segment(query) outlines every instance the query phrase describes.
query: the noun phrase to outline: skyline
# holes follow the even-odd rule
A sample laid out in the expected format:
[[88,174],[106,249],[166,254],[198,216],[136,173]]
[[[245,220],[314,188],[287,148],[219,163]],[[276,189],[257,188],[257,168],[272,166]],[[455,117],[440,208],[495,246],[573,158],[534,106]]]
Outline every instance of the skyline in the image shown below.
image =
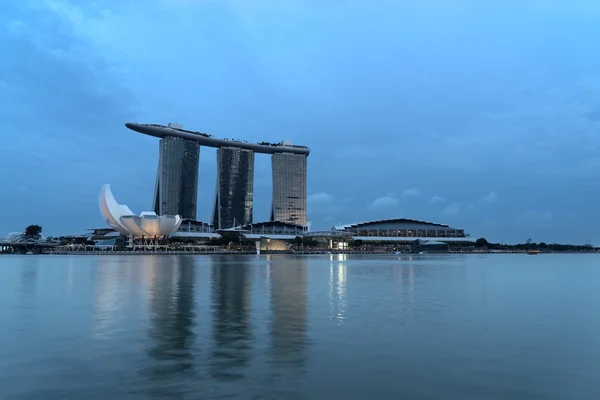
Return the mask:
[[[39,223],[47,236],[74,233],[104,225],[96,210],[97,188],[108,181],[133,209],[150,209],[158,154],[155,140],[131,133],[122,125],[128,120],[174,122],[222,137],[234,137],[249,141],[288,139],[312,148],[308,179],[308,216],[315,229],[329,229],[332,225],[384,218],[406,217],[460,226],[475,236],[501,242],[537,241],[600,244],[597,177],[600,172],[600,59],[594,45],[600,6],[590,1],[547,4],[511,0],[493,5],[467,1],[450,5],[433,0],[410,4],[350,2],[344,6],[317,2],[164,1],[152,0],[141,10],[131,1],[97,0],[92,6],[59,0],[30,2],[10,1],[0,4],[1,38],[10,57],[2,61],[1,98],[4,132],[15,132],[2,149],[0,186],[7,209],[0,223],[0,236]],[[198,219],[210,222],[216,183],[216,151],[205,151],[200,159]],[[255,166],[254,221],[269,220],[271,188],[270,160],[257,156]],[[173,21],[168,28],[156,25],[157,19]]]

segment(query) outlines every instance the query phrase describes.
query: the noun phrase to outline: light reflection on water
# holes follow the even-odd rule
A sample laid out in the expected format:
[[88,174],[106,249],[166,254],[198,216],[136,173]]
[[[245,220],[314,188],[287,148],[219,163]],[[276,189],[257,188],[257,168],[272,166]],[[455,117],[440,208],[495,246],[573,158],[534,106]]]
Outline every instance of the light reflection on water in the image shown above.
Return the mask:
[[300,257],[254,256],[236,257],[150,256],[110,257],[86,257],[2,256],[0,274],[0,296],[3,328],[0,332],[0,399],[22,399],[273,398],[444,398],[521,399],[536,398],[595,399],[600,390],[596,372],[600,361],[600,322],[592,316],[599,314],[600,257],[584,255],[550,255],[542,257],[497,256],[373,257],[337,255]]
[[344,324],[345,313],[347,304],[346,303],[346,266],[345,262],[347,255],[344,254],[330,255],[329,280],[329,303],[330,307],[329,316],[330,320],[339,325]]

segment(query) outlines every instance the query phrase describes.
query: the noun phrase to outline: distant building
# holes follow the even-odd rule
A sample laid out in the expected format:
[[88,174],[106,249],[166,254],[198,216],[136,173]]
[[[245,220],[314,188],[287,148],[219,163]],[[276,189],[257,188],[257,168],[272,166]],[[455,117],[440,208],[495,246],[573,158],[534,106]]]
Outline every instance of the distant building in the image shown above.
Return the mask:
[[[180,215],[184,218],[195,220],[197,211],[197,195],[199,158],[200,146],[197,142],[173,136],[164,136],[159,143],[159,160],[153,205],[154,212],[158,215]],[[176,124],[169,125],[177,128],[182,126]]]
[[290,247],[291,245],[289,241],[283,240],[273,239],[266,237],[260,237],[257,241],[259,242],[257,248],[264,254],[275,253],[290,252]]
[[411,243],[411,252],[416,253],[449,253],[449,247],[448,243],[443,242],[435,240],[428,240],[418,239]]
[[296,145],[289,141],[252,143],[238,140],[218,139],[209,134],[185,130],[178,124],[161,125],[151,124],[125,123],[128,128],[147,135],[160,138],[160,149],[159,164],[154,201],[154,211],[158,214],[178,214],[187,219],[196,219],[196,202],[198,179],[199,146],[218,147],[217,191],[212,221],[216,229],[227,229],[234,226],[252,223],[253,195],[254,153],[272,154],[272,164],[273,191],[271,211],[271,220],[307,226],[306,206],[307,182],[307,158],[310,153],[309,147]]
[[181,240],[197,242],[207,242],[213,240],[218,239],[222,236],[215,232],[212,225],[204,222],[185,219],[181,224],[178,230],[169,235],[169,238],[176,241]]
[[117,203],[108,184],[104,184],[101,190],[99,198],[99,208],[108,225],[123,235],[134,238],[144,238],[149,239],[164,238],[177,230],[181,224],[182,220],[179,215],[158,215],[154,212],[142,212],[138,217],[130,210],[128,206]]
[[352,240],[359,240],[367,242],[398,242],[411,243],[418,239],[427,240],[435,240],[446,243],[451,242],[472,242],[473,240],[461,229],[457,229],[446,225],[423,221],[401,218],[397,219],[393,219],[370,221],[333,227],[332,231],[337,231],[352,232]]
[[97,228],[87,229],[91,231],[87,236],[87,240],[96,242],[97,241],[101,241],[115,239],[120,238],[122,234],[111,227],[106,228]]
[[272,155],[272,168],[273,190],[271,220],[304,226],[307,224],[307,156],[302,154],[282,153],[276,153]]
[[225,229],[252,223],[253,212],[254,152],[250,150],[233,147],[222,147],[217,150],[217,182],[212,222],[215,229]]

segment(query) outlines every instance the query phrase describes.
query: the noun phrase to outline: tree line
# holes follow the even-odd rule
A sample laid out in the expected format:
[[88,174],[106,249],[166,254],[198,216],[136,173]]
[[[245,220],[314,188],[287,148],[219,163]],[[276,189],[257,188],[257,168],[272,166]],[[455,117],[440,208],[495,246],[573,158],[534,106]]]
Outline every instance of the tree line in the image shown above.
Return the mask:
[[524,243],[510,245],[510,244],[489,243],[485,238],[479,238],[474,242],[474,247],[481,249],[496,250],[519,250],[528,251],[532,250],[547,251],[590,251],[594,250],[594,247],[590,245],[556,244],[557,243],[549,244],[544,242],[536,243],[529,240]]

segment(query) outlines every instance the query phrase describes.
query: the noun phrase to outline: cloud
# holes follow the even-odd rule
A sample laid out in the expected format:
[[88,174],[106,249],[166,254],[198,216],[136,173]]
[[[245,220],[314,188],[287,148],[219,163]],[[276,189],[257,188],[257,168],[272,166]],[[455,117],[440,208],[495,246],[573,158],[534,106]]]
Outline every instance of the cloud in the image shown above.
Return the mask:
[[439,196],[435,195],[427,203],[431,205],[445,202],[445,199]]
[[[516,86],[506,86],[512,90],[519,90],[506,98],[505,108],[477,114],[464,128],[463,134],[456,137],[448,135],[443,138],[453,150],[445,153],[452,155],[455,165],[464,163],[463,167],[477,168],[485,162],[486,168],[502,168],[504,173],[509,170],[513,173],[526,169],[530,174],[572,176],[596,176],[599,170],[593,166],[599,144],[597,133],[598,129],[598,100],[590,94],[600,90],[600,79],[596,76],[580,73],[571,73],[562,81],[531,84],[520,88]],[[567,55],[571,50],[565,47],[561,51]],[[474,145],[483,150],[474,153]]]
[[399,204],[399,200],[392,194],[388,194],[388,195],[375,199],[371,205],[371,207],[376,208],[385,208],[395,206]]
[[[14,169],[28,171],[28,184],[43,196],[30,198],[14,190],[4,200],[10,204],[14,218],[0,221],[0,232],[20,229],[21,221],[18,215],[32,215],[48,234],[74,232],[101,221],[93,198],[102,183],[109,181],[117,186],[122,181],[135,182],[127,186],[134,199],[128,202],[130,207],[151,203],[148,199],[140,199],[136,185],[148,183],[149,190],[143,193],[151,193],[151,178],[145,181],[148,160],[154,161],[155,157],[138,137],[127,133],[123,125],[135,112],[135,98],[116,73],[116,66],[108,62],[89,38],[78,35],[72,23],[61,14],[48,7],[47,2],[11,1],[0,4],[0,28],[0,40],[6,53],[12,55],[3,60],[0,96],[0,117],[9,130],[21,132],[3,146],[0,158]],[[124,161],[134,145],[139,153],[128,171],[122,173]],[[2,187],[13,188],[18,185],[18,178],[2,181]],[[70,175],[69,184],[61,177],[66,170]],[[52,213],[48,212],[48,204],[52,204]],[[69,211],[64,204],[72,204]],[[126,192],[122,198],[130,198]]]
[[320,203],[328,203],[333,201],[334,197],[328,193],[322,192],[320,193],[313,194],[308,196],[307,199],[308,202],[317,204]]
[[531,210],[520,213],[515,220],[515,225],[520,226],[531,228],[532,227],[539,228],[551,226],[551,222],[553,218],[552,212],[547,210]]
[[498,196],[495,191],[490,191],[489,193],[482,198],[482,201],[487,203],[491,203],[496,202],[499,200]]
[[316,223],[329,223],[337,221],[337,215],[344,210],[340,207],[339,202],[334,201],[335,197],[328,193],[320,192],[308,196],[307,200],[309,204],[308,211],[308,217]]
[[458,203],[451,203],[445,208],[444,213],[444,214],[449,215],[456,215],[460,213],[462,206],[462,204]]
[[[0,78],[0,115],[6,131],[18,132],[0,150],[4,165],[27,173],[27,191],[17,191],[23,177],[9,173],[0,178],[3,200],[10,212],[0,222],[0,232],[22,230],[22,215],[29,216],[49,234],[77,233],[90,226],[104,225],[95,200],[101,183],[112,183],[120,199],[139,211],[147,209],[152,200],[159,140],[127,130],[122,123],[132,120],[161,123],[180,121],[184,127],[226,137],[237,135],[252,142],[288,139],[312,149],[309,159],[309,216],[318,229],[329,227],[328,221],[344,223],[392,214],[405,203],[411,203],[407,217],[456,211],[469,229],[507,240],[529,231],[532,223],[548,223],[538,231],[557,241],[600,240],[594,202],[600,192],[595,183],[600,175],[600,98],[600,60],[589,34],[597,29],[584,6],[553,5],[541,15],[526,2],[514,0],[502,3],[502,15],[517,15],[513,29],[501,31],[491,48],[475,34],[483,24],[493,32],[504,24],[495,6],[473,12],[455,5],[432,10],[431,4],[442,0],[420,1],[418,6],[383,1],[377,6],[352,1],[332,6],[332,2],[259,0],[148,0],[141,9],[134,0],[6,0],[0,2],[0,40],[6,53]],[[205,220],[212,212],[216,172],[215,149],[202,148],[200,162],[198,217]],[[268,218],[272,193],[270,157],[257,155],[255,167],[255,219]],[[464,192],[471,183],[484,181],[494,176],[493,189],[503,197],[486,203],[491,187]],[[556,22],[565,15],[573,22],[567,39]],[[427,182],[427,187],[411,199],[405,189]],[[459,37],[466,57],[448,51]],[[167,29],[156,29],[156,20],[178,20]],[[458,21],[462,29],[448,36],[448,21]],[[410,170],[411,182],[391,190],[387,184],[405,180]],[[575,220],[566,219],[573,208],[582,214]],[[497,229],[486,225],[486,217],[500,222]],[[393,40],[399,36],[416,38],[404,44]],[[348,63],[358,55],[372,63]],[[331,132],[344,131],[343,143]],[[381,51],[392,44],[399,48],[394,52]],[[171,62],[185,53],[187,62]],[[353,27],[358,23],[367,28],[359,32]],[[426,17],[428,23],[411,24]],[[553,210],[553,218],[542,210]],[[399,135],[385,135],[395,129]]]
[[415,196],[420,194],[420,190],[417,188],[410,188],[403,191],[401,197],[408,197]]

